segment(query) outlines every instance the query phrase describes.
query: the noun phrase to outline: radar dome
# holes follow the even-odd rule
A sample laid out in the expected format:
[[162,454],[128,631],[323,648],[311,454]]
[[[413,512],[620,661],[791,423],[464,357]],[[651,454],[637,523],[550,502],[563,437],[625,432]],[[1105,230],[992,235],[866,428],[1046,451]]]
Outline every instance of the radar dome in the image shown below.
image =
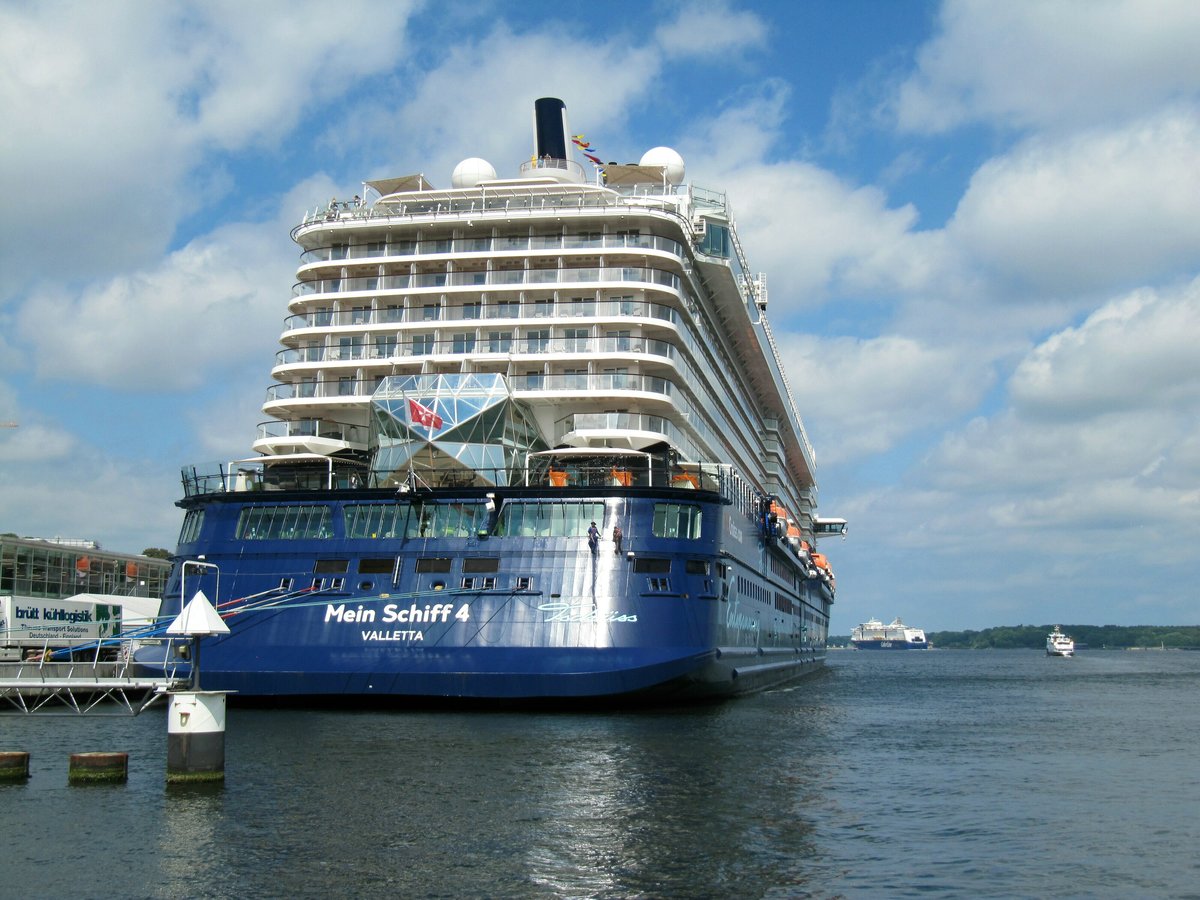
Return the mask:
[[496,179],[496,172],[493,166],[485,160],[480,158],[468,158],[459,163],[452,172],[452,184],[454,188],[467,188],[476,186],[483,181]]
[[667,181],[671,184],[677,186],[683,182],[685,174],[685,167],[684,160],[678,152],[668,147],[655,147],[645,152],[641,158],[640,165],[645,166],[655,166],[664,167]]

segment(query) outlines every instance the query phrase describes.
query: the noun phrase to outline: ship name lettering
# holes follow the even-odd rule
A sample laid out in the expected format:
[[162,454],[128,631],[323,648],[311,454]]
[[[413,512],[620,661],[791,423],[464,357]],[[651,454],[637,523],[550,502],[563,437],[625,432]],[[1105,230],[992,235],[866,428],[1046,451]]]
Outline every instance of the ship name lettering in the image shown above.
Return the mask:
[[347,609],[346,604],[327,604],[324,621],[328,623],[332,620],[348,623],[374,623],[376,616],[376,611],[359,604],[357,608]]
[[373,630],[365,630],[361,632],[363,641],[405,642],[410,641],[424,641],[424,635],[421,631],[409,630],[378,631]]
[[587,605],[572,606],[566,603],[549,603],[539,605],[538,610],[548,614],[547,621],[554,622],[627,622],[632,623],[637,622],[637,615],[622,613],[618,611],[602,612],[595,608]]

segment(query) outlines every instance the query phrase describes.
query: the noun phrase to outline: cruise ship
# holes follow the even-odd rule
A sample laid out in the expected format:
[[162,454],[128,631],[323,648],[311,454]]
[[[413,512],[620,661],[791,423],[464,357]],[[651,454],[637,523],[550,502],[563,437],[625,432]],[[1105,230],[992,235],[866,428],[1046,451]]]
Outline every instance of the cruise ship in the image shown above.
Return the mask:
[[926,649],[930,646],[923,630],[905,625],[900,618],[896,618],[887,626],[877,619],[871,619],[857,626],[851,633],[851,642],[856,649],[873,650],[878,649],[889,650]]
[[[504,177],[482,158],[463,159],[440,189],[420,174],[365,182],[360,196],[321,204],[293,229],[299,263],[252,457],[183,469],[182,528],[161,615],[169,621],[199,590],[217,607],[231,633],[203,638],[200,673],[204,689],[236,691],[239,697],[513,701],[668,701],[727,696],[779,686],[823,667],[835,579],[818,539],[846,535],[845,519],[818,517],[815,460],[768,325],[766,279],[749,268],[725,194],[686,184],[684,159],[669,147],[650,148],[633,164],[604,163],[569,126],[563,102],[547,97],[534,102],[531,154]],[[138,658],[151,670],[188,649],[165,643]]]

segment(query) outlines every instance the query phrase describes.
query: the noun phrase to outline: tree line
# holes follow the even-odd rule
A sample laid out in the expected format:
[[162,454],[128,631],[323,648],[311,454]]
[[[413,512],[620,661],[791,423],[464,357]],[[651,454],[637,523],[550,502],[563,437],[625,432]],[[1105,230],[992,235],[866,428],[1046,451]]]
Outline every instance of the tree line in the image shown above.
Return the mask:
[[[1200,650],[1200,626],[1150,626],[1078,625],[1061,624],[1061,630],[1073,638],[1077,646],[1093,649],[1123,649],[1135,647]],[[927,638],[934,647],[945,649],[1044,649],[1047,636],[1054,625],[1033,625],[1001,626],[981,630],[947,631],[927,631]],[[831,644],[849,644],[849,635],[829,638]]]

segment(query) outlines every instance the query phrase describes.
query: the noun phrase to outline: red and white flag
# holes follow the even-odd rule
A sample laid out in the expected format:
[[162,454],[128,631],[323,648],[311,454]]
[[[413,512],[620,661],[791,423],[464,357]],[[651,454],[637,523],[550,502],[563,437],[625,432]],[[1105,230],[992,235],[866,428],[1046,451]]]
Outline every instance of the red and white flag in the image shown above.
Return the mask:
[[440,429],[443,424],[443,419],[432,410],[409,398],[410,419],[412,423],[421,425],[433,429]]

